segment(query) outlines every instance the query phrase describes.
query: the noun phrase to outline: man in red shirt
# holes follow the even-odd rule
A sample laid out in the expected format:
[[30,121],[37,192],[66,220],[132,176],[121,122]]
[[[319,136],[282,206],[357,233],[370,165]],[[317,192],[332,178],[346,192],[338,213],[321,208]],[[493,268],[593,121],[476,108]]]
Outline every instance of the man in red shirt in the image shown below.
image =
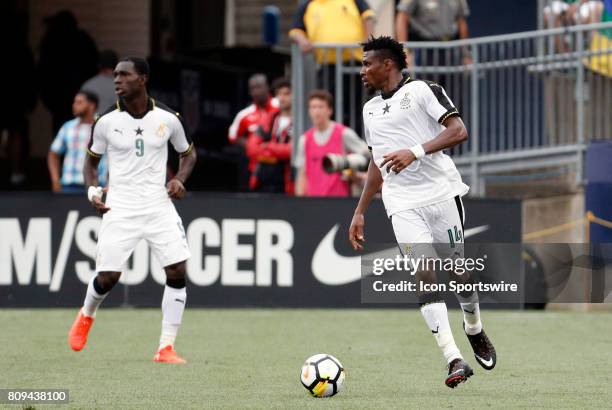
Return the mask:
[[249,139],[246,149],[249,158],[256,157],[257,164],[251,176],[249,187],[252,191],[272,193],[282,193],[293,194],[293,183],[290,160],[291,156],[292,120],[292,98],[291,83],[289,79],[284,77],[273,80],[272,87],[275,98],[278,102],[280,111],[272,116],[270,125],[268,125],[269,132],[265,132],[261,126],[255,137]]
[[[250,77],[248,82],[249,94],[254,102],[239,112],[230,126],[228,135],[229,141],[233,144],[237,143],[247,148],[251,140],[257,137],[258,127],[262,126],[265,132],[269,132],[272,117],[279,111],[278,101],[271,96],[269,86],[265,74],[255,74]],[[257,163],[257,158],[253,155],[249,155],[248,149],[246,155],[249,156],[249,161],[248,170],[252,173]]]

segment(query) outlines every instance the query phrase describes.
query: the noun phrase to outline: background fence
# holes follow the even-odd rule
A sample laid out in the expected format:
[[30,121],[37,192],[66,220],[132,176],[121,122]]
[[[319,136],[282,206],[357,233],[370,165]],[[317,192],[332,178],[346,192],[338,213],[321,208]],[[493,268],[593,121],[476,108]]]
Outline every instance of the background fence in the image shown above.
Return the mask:
[[[562,167],[575,174],[576,182],[582,183],[585,146],[591,139],[612,139],[612,42],[612,23],[608,22],[445,42],[409,42],[404,45],[412,53],[413,61],[408,71],[417,78],[436,81],[443,86],[460,111],[469,131],[470,140],[451,151],[459,170],[471,185],[473,195],[484,196],[484,177],[501,173],[538,170]],[[335,119],[361,132],[361,106],[368,97],[362,89],[358,45],[316,44],[316,51],[332,54],[332,64],[316,64],[313,55],[303,55],[297,46],[293,45],[292,58],[296,136],[301,134],[309,125],[306,100],[309,91],[315,88],[329,89],[335,94]]]

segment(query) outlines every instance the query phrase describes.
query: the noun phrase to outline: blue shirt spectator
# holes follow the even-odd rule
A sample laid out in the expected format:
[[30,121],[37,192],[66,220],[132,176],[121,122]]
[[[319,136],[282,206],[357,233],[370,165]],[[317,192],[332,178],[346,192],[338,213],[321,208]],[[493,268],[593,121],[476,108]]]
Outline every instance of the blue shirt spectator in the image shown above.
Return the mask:
[[[50,148],[48,159],[48,164],[54,192],[84,192],[83,168],[88,144],[91,137],[91,131],[97,106],[97,97],[90,92],[82,91],[75,96],[73,107],[73,113],[77,117],[64,123],[58,132]],[[107,160],[104,156],[99,164],[98,173],[100,185],[104,187],[107,183]],[[64,156],[61,177],[59,173],[59,155]]]

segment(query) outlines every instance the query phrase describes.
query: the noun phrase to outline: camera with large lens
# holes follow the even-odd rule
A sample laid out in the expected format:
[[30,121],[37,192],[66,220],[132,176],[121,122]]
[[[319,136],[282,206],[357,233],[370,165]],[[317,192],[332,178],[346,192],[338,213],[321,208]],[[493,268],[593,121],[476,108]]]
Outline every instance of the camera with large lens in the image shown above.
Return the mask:
[[325,172],[332,173],[341,172],[346,170],[359,171],[366,171],[369,161],[369,160],[366,156],[359,154],[353,153],[346,155],[334,154],[330,153],[325,156],[323,160],[323,168]]

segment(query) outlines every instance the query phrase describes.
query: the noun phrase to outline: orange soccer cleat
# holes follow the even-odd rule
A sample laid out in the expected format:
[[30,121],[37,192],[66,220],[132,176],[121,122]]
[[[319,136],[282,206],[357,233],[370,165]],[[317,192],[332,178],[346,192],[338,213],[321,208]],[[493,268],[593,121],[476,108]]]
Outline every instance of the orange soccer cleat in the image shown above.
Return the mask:
[[186,364],[186,361],[177,354],[172,345],[168,345],[163,348],[159,350],[156,354],[153,359],[154,362],[162,363],[179,364]]
[[87,342],[87,337],[93,323],[94,319],[93,317],[90,317],[83,314],[82,310],[80,310],[70,330],[68,337],[68,341],[71,347],[74,351],[78,351],[82,350],[85,346]]

